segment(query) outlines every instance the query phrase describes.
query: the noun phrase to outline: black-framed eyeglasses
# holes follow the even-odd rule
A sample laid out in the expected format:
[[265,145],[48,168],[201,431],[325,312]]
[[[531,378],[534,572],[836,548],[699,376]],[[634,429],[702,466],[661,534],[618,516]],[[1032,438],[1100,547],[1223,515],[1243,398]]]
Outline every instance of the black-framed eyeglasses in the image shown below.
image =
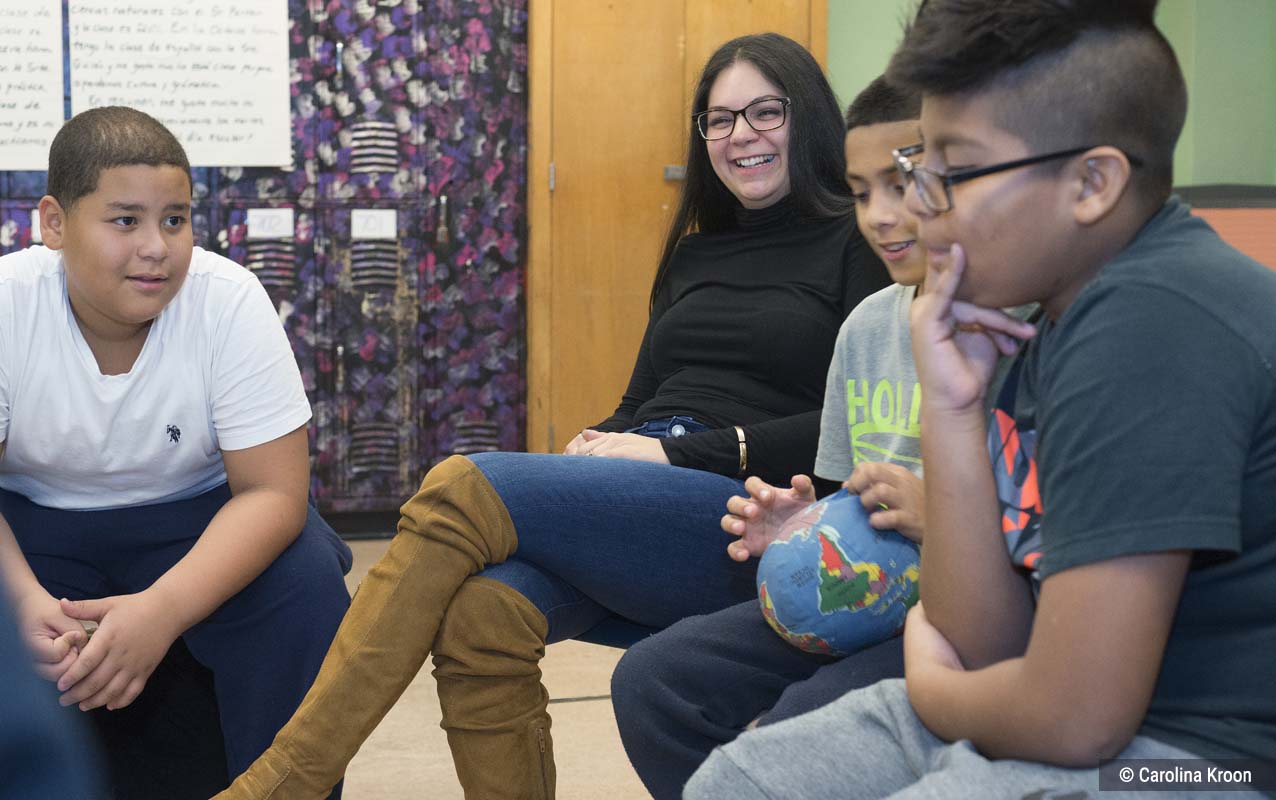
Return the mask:
[[729,137],[735,129],[737,117],[743,116],[747,124],[755,131],[762,132],[780,128],[786,123],[787,109],[792,101],[787,97],[775,97],[756,100],[740,109],[713,108],[693,115],[699,133],[707,142]]
[[[923,204],[933,213],[943,213],[953,208],[951,187],[957,184],[980,177],[1045,162],[1074,156],[1092,149],[1098,145],[1073,148],[992,165],[949,173],[942,173],[916,164],[911,158],[924,150],[924,144],[917,144],[891,151],[896,167],[904,180],[914,185]],[[1129,163],[1136,168],[1143,166],[1142,159],[1126,153]]]

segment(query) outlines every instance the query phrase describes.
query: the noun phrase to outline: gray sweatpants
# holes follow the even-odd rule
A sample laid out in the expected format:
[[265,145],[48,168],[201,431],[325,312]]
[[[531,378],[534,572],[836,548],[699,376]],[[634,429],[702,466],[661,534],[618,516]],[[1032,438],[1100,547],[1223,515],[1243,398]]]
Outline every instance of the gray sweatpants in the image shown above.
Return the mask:
[[[1099,792],[1098,769],[1069,769],[1019,760],[990,760],[980,755],[968,740],[950,744],[933,736],[916,717],[906,695],[904,680],[887,680],[849,694],[817,710],[749,732],[715,751],[685,785],[683,800],[753,800],[803,800],[821,798],[844,800],[951,800],[962,798],[1032,800],[1152,800],[1156,798],[1206,797],[1210,800],[1262,798],[1257,792]],[[1136,737],[1119,758],[1162,759],[1196,758],[1192,754],[1145,737]]]

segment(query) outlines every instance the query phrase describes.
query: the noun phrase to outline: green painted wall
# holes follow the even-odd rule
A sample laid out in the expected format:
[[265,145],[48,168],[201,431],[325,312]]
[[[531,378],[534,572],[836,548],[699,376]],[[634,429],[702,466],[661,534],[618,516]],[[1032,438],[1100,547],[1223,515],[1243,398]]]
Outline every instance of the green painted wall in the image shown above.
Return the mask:
[[828,72],[831,84],[844,109],[865,86],[883,72],[891,55],[899,43],[905,23],[913,12],[918,0],[828,0],[829,22]]
[[1238,183],[1276,184],[1276,0],[1162,0],[1157,19],[1179,56],[1189,87],[1189,135],[1180,141],[1175,163],[1179,184]]
[[[1187,82],[1189,94],[1188,116],[1174,161],[1177,185],[1224,183],[1276,184],[1276,0],[1161,0],[1157,22],[1175,49]],[[901,36],[903,24],[916,6],[916,0],[829,0],[829,45],[828,68],[832,85],[844,106],[873,78],[882,72]]]

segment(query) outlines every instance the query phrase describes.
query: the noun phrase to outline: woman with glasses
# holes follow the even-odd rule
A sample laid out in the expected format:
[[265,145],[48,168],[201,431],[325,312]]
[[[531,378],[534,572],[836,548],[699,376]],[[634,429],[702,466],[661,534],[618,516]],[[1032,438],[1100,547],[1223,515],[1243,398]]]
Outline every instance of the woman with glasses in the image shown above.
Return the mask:
[[861,299],[889,283],[888,274],[857,232],[844,179],[843,122],[837,101],[815,60],[798,43],[767,33],[733,40],[714,53],[701,74],[690,119],[686,182],[652,286],[650,320],[629,386],[613,415],[575,438],[561,455],[492,452],[448,459],[430,471],[417,494],[404,505],[398,534],[358,591],[314,686],[272,747],[219,798],[322,797],[339,780],[350,758],[433,652],[444,726],[466,797],[553,797],[555,772],[539,662],[547,643],[577,637],[613,616],[652,630],[755,597],[753,564],[732,561],[719,525],[728,498],[741,493],[747,474],[780,484],[813,468],[826,373],[840,323]]

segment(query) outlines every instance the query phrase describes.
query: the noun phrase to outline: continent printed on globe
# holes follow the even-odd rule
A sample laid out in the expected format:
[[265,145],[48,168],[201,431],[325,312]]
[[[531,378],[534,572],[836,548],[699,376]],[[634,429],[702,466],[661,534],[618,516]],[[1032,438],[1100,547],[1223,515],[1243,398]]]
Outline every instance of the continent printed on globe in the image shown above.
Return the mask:
[[813,633],[792,631],[782,624],[776,616],[774,606],[768,594],[765,582],[763,582],[759,590],[760,605],[764,618],[772,629],[791,644],[804,651],[823,654],[838,654],[830,644]]
[[[902,572],[892,577],[882,565],[870,562],[848,563],[836,542],[836,533],[832,538],[821,531],[817,533],[821,546],[820,581],[820,611],[827,614],[842,608],[858,611],[877,603],[895,587],[914,594],[911,598],[904,598],[910,608],[917,600],[919,572],[916,563],[907,564]],[[891,560],[889,566],[893,571],[898,569],[897,563]]]

